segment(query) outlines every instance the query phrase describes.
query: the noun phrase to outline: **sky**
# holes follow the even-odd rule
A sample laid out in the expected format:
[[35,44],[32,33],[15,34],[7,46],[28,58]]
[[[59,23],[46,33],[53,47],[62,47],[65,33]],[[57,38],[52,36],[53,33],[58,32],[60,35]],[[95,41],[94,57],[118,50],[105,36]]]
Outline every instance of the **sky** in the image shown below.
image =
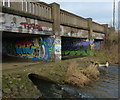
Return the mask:
[[[59,4],[60,4],[60,8],[68,11],[75,14],[85,18],[89,18],[89,17],[93,19],[93,21],[94,21],[101,24],[107,24],[111,25],[112,24],[113,8],[113,2],[114,0],[45,0],[40,0],[47,3],[51,3],[55,2]],[[117,22],[118,16],[117,12],[118,14],[118,1],[120,1],[120,0],[116,0],[114,1],[116,1],[116,24]]]

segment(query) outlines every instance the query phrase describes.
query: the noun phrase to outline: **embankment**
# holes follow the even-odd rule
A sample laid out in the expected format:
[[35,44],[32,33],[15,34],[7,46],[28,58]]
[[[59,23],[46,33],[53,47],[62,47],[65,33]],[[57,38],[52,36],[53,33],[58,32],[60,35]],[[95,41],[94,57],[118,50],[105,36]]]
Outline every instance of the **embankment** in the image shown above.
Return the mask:
[[[56,82],[58,82],[62,84],[67,84],[79,87],[83,87],[93,81],[97,80],[100,73],[99,72],[96,67],[95,67],[92,65],[90,65],[90,60],[94,58],[92,57],[82,57],[84,58],[79,58],[68,60],[63,61],[59,62],[43,62],[45,63],[40,62],[36,64],[29,66],[28,61],[26,66],[25,64],[22,68],[16,69],[16,68],[14,69],[3,71],[3,75],[2,79],[3,85],[2,83],[3,91],[3,98],[37,98],[42,95],[41,94],[38,90],[28,78],[28,74],[33,73],[46,77]],[[3,67],[5,67],[4,65]],[[17,67],[17,64],[16,65]]]
[[119,54],[118,51],[118,46],[119,44],[118,39],[119,41],[118,33],[114,32],[116,33],[110,33],[108,37],[105,42],[104,46],[99,50],[95,51],[94,55],[98,60],[99,58],[99,62],[104,63],[106,61],[107,61],[112,64],[118,64],[119,63],[118,58]]

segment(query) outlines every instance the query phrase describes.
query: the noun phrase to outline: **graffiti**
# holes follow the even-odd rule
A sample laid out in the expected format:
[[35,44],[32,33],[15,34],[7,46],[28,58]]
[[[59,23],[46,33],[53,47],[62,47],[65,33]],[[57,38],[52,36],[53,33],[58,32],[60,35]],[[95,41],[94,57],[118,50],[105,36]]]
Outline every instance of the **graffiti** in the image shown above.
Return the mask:
[[61,37],[56,37],[55,40],[55,51],[56,59],[61,59]]
[[45,32],[52,31],[52,28],[46,27],[41,27],[40,25],[33,23],[29,24],[25,22],[22,22],[19,24],[24,26],[24,28],[33,29],[39,29],[34,31],[44,31]]
[[66,26],[62,26],[61,24],[60,29],[61,27],[61,32],[60,32],[62,36],[70,36],[75,37],[88,38],[88,31],[84,30],[77,29],[68,27]]
[[55,41],[55,45],[60,45],[61,44],[61,40],[58,38],[56,38]]
[[89,49],[89,45],[92,44],[90,42],[86,42],[78,41],[79,42],[75,41],[73,43],[72,39],[71,42],[67,41],[68,42],[64,42],[62,46],[63,50],[74,50],[85,49]]
[[69,51],[62,51],[62,55],[75,55],[86,56],[90,55],[91,57],[93,54],[94,53],[90,50],[81,50],[75,51],[71,51],[67,50]]
[[94,43],[94,49],[100,49],[103,45],[104,42],[99,40],[95,40]]
[[24,28],[33,29],[39,29],[37,30],[42,31],[42,27],[41,29],[40,25],[36,24],[33,23],[29,24],[26,22],[22,22],[19,24],[24,26]]
[[50,59],[52,54],[54,54],[54,38],[49,37],[45,37],[44,39],[43,37],[41,44],[40,45],[45,48],[44,51],[45,49],[44,53],[44,57],[40,59],[45,60],[46,60]]
[[43,32],[44,31],[48,31],[51,32],[52,30],[52,28],[46,27],[42,27]]
[[63,38],[62,47],[62,54],[63,56],[68,55],[78,55],[82,56],[93,55],[93,53],[90,49],[90,45],[93,43],[85,40],[86,39],[82,39],[68,38]]
[[55,54],[61,54],[61,45],[56,45],[55,48]]
[[10,30],[12,30],[12,27],[8,26],[5,26],[5,29]]
[[55,59],[61,59],[62,58],[61,55],[61,37],[56,37],[55,40]]
[[97,33],[93,32],[92,37],[95,39],[101,39],[101,40],[105,39],[105,34],[99,33]]
[[16,45],[31,45],[29,46],[33,45],[33,42],[31,41],[26,41],[22,40],[24,41],[18,41],[17,40]]
[[32,54],[34,49],[33,44],[31,41],[17,41],[16,44],[16,53],[19,54]]
[[16,47],[16,50],[17,54],[32,54],[34,49],[35,48],[29,47]]
[[11,27],[17,27],[16,21],[16,17],[13,17],[13,18],[10,24]]
[[[0,26],[2,29],[3,30],[15,32],[27,33],[36,34],[43,34],[52,35],[52,25],[51,23],[43,22],[45,21],[40,21],[33,19],[23,17],[9,14],[3,13],[1,13],[5,15],[1,17],[0,16],[0,20],[2,20],[2,22]],[[42,23],[43,25],[40,24]]]
[[55,39],[49,36],[41,36],[43,37],[29,38],[25,38],[22,40],[20,39],[16,40],[18,39],[10,40],[3,40],[3,46],[2,51],[3,49],[3,54],[7,54],[11,55],[18,56],[25,58],[29,58],[36,59],[45,60],[54,59],[55,57],[54,45],[54,41]]

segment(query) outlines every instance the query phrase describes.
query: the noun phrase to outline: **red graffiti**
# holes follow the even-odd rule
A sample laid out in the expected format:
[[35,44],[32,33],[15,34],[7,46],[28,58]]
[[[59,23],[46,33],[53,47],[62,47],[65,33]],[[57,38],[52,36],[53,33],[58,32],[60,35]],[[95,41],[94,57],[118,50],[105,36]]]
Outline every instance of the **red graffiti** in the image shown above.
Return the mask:
[[25,44],[29,45],[33,45],[33,42],[31,41],[17,41],[16,44],[19,45],[25,45]]
[[22,22],[19,24],[24,25],[24,28],[33,29],[31,28],[36,29],[40,30],[38,31],[43,31],[41,27],[40,26],[40,25],[33,23],[29,24],[25,22]]

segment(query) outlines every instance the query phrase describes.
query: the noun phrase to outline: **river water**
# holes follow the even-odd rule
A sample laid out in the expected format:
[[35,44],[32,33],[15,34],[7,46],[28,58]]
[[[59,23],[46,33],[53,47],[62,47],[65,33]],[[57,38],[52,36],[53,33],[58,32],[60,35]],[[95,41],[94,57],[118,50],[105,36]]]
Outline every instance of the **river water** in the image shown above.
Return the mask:
[[78,88],[80,89],[73,87],[70,86],[64,87],[68,89],[68,91],[71,91],[71,93],[75,94],[74,91],[78,91],[76,92],[80,94],[78,95],[81,95],[82,98],[118,98],[118,82],[120,82],[120,78],[119,80],[118,75],[119,77],[118,68],[120,68],[116,65],[112,65],[107,68],[103,67],[99,68],[100,72],[101,72],[100,79],[98,81],[94,82],[88,86],[87,86],[83,88]]
[[88,98],[118,98],[118,82],[120,82],[120,79],[117,77],[119,76],[118,69],[119,68],[118,65],[110,65],[108,68],[102,67],[99,68],[100,74],[101,72],[100,79],[95,82],[91,83],[90,85],[86,86],[83,88],[79,88],[66,85],[63,85],[59,87],[59,85],[55,83],[47,82],[42,80],[42,81],[34,78],[30,78],[34,81],[32,82],[37,85],[39,90],[44,93],[44,97],[49,98],[85,98],[83,99]]

